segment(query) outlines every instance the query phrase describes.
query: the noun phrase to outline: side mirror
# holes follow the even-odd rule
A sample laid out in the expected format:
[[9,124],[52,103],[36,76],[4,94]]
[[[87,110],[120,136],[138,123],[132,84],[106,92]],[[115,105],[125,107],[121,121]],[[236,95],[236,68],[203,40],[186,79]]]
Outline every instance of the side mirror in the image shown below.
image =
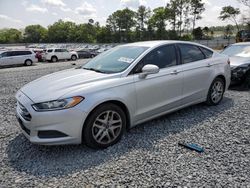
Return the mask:
[[145,65],[142,69],[142,73],[139,74],[139,78],[143,79],[144,78],[148,75],[150,74],[154,74],[158,73],[160,69],[159,68],[158,66],[151,64],[147,64],[149,65]]

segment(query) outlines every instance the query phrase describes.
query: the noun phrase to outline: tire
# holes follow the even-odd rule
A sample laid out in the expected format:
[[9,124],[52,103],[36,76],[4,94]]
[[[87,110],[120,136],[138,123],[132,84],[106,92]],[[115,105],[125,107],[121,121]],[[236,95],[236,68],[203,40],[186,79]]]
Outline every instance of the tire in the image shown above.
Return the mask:
[[32,60],[28,59],[26,60],[25,61],[24,65],[27,66],[31,66],[33,64]]
[[[106,104],[101,105],[94,110],[89,116],[87,119],[83,129],[83,135],[82,133],[84,143],[89,147],[91,148],[98,149],[103,149],[115,144],[116,143],[120,140],[125,130],[126,124],[126,117],[123,110],[118,106],[114,104],[110,103],[106,103]],[[113,124],[112,125],[112,121],[110,118],[114,119],[113,120]]]
[[207,97],[206,103],[211,106],[214,106],[219,104],[223,98],[223,97],[225,90],[225,84],[224,80],[218,77],[212,82],[212,83],[209,89]]
[[71,58],[72,61],[76,61],[77,60],[77,56],[76,55],[72,55]]
[[59,59],[55,56],[52,56],[51,58],[51,62],[57,62],[58,60]]
[[92,54],[91,57],[92,58],[94,58],[96,56]]

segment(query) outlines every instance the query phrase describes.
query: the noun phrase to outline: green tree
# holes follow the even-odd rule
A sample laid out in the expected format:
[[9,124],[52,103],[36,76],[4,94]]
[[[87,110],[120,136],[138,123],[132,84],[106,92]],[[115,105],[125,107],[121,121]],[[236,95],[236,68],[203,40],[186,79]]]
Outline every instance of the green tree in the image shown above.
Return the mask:
[[58,21],[54,23],[55,24],[49,26],[48,29],[48,38],[49,42],[75,42],[76,26],[76,24],[72,22],[66,21],[68,22],[65,22],[61,20]]
[[46,42],[47,38],[47,32],[48,32],[46,28],[45,28],[40,25],[30,25],[26,27],[24,31],[25,31],[24,35],[24,39],[25,41],[30,43],[33,42]]
[[171,3],[167,4],[167,8],[168,7],[170,11],[169,12],[171,13],[169,17],[170,18],[170,22],[173,26],[173,28],[175,31],[177,27],[178,31],[179,37],[181,37],[184,27],[188,27],[189,25],[190,20],[189,16],[190,12],[190,0],[170,0],[170,2]]
[[207,26],[203,28],[203,31],[205,35],[206,39],[210,38],[208,36],[209,31],[210,31],[208,27]]
[[0,30],[0,43],[17,43],[22,42],[22,35],[21,31],[18,30],[13,28],[8,28],[10,29],[4,29]]
[[201,40],[203,37],[203,32],[201,28],[202,27],[197,27],[199,28],[195,28],[192,32],[192,33],[194,37],[194,39],[199,40]]
[[127,42],[131,41],[131,27],[132,29],[135,25],[136,24],[135,19],[135,12],[127,8],[126,8],[122,10],[118,10],[108,17],[107,22],[108,27],[112,29],[114,33],[114,35],[116,35],[118,31],[119,41],[122,42]]
[[167,13],[168,9],[164,7],[159,7],[153,10],[153,14],[149,21],[149,25],[156,30],[156,39],[165,39],[166,35],[166,26],[167,18]]
[[202,18],[201,15],[205,10],[204,6],[204,2],[203,4],[202,0],[190,0],[191,13],[192,17],[192,31],[195,28],[196,20],[198,20]]
[[148,21],[150,17],[151,11],[148,7],[148,9],[144,6],[139,6],[138,10],[137,11],[135,16],[137,24],[137,30],[139,37],[138,35],[139,40],[141,40],[145,38],[145,30],[146,32],[145,25],[149,24],[148,23]]
[[232,30],[233,32],[233,26],[231,25],[227,25],[224,31],[224,38],[226,39],[230,39],[233,33]]
[[223,21],[228,19],[235,23],[236,26],[238,31],[240,30],[239,27],[237,20],[237,16],[241,13],[240,12],[239,8],[235,8],[231,6],[224,6],[226,7],[222,7],[222,11],[220,13],[219,19],[223,20]]

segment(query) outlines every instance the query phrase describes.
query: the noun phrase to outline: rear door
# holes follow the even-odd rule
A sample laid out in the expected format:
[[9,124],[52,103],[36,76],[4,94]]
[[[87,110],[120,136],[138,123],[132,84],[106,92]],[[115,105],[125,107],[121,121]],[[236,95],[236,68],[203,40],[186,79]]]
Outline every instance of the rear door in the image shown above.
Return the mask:
[[54,50],[55,54],[59,60],[64,59],[65,59],[64,56],[63,51],[62,53],[62,49],[56,49]]
[[[137,107],[135,116],[136,122],[159,114],[175,108],[180,106],[182,97],[183,76],[181,70],[179,66],[177,53],[175,45],[168,45],[161,47],[154,50],[145,56],[138,64],[134,69],[134,79],[136,91]],[[160,69],[159,73],[149,75],[145,78],[139,78],[139,73],[141,72],[141,68],[148,64],[157,65]]]
[[71,57],[71,53],[66,49],[60,49],[62,50],[63,58],[66,59],[70,59]]
[[210,59],[213,54],[213,52],[209,50],[195,45],[189,44],[178,44],[179,52],[180,52],[182,65],[181,65],[183,73],[184,80],[183,85],[183,105],[191,104],[192,103],[203,99],[206,97],[208,88],[210,87],[211,81],[211,75],[213,75],[213,64]]

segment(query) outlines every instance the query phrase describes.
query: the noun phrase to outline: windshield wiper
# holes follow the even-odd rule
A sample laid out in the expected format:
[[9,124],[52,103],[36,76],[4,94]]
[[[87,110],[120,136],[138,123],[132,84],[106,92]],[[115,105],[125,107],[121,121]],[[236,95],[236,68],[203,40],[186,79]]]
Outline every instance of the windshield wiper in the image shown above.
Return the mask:
[[94,71],[100,73],[107,73],[107,72],[96,69],[92,68],[84,68],[82,69]]

